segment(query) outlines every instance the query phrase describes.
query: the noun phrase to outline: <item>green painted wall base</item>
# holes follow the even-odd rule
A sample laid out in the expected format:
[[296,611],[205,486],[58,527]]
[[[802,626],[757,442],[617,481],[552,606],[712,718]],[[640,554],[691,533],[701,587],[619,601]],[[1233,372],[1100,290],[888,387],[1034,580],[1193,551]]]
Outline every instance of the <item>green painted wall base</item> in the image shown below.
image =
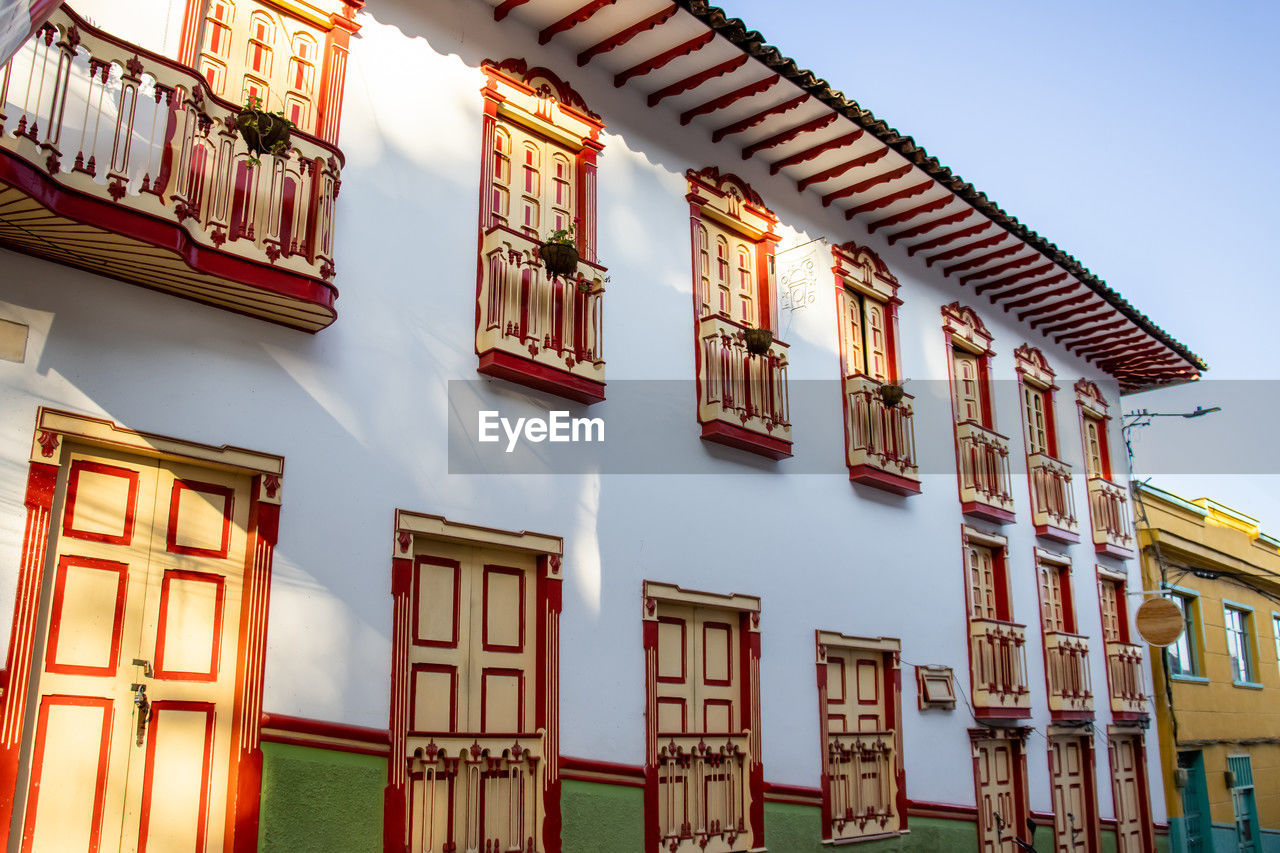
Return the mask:
[[264,853],[380,853],[382,846],[383,791],[386,783],[387,763],[385,758],[272,743],[262,743],[263,771],[258,850]]
[[644,845],[643,809],[643,790],[639,788],[567,780],[563,780],[561,792],[562,824],[562,853],[641,853]]

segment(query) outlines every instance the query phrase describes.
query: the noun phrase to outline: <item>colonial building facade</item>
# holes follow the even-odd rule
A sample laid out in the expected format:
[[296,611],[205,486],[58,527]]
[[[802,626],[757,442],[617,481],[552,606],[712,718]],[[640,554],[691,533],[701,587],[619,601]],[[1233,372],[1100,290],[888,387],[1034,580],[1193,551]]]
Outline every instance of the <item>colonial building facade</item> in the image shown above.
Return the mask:
[[[919,147],[716,8],[694,0],[378,0],[90,0],[51,11],[0,76],[0,603],[11,615],[0,730],[0,827],[11,850],[800,851],[853,841],[867,849],[1012,851],[1034,820],[1039,849],[1148,851],[1167,844],[1146,662],[1129,614],[1139,584],[1117,415],[1121,394],[1199,378],[1202,362],[1066,253],[1017,221]],[[264,143],[276,115],[293,126]]]
[[1173,850],[1182,851],[1265,851],[1280,844],[1280,815],[1277,698],[1280,684],[1280,541],[1262,531],[1260,521],[1205,497],[1191,501],[1146,484],[1140,490],[1146,519],[1138,532],[1143,549],[1142,566],[1146,589],[1164,589],[1183,617],[1182,636],[1153,657],[1155,707]]

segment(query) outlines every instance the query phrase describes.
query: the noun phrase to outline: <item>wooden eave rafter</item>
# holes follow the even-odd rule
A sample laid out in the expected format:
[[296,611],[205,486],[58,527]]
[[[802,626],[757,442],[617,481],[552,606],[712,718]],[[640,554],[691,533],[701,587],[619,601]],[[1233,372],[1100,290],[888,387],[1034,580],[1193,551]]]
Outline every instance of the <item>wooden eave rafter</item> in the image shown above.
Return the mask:
[[[618,87],[640,86],[650,107],[674,108],[682,125],[701,123],[713,143],[735,144],[744,160],[764,156],[771,175],[785,174],[801,193],[812,192],[823,205],[842,207],[845,220],[859,219],[871,233],[893,227],[889,243],[933,235],[907,247],[910,255],[924,254],[927,265],[947,261],[942,273],[964,286],[975,282],[975,292],[1010,311],[1033,305],[1018,316],[1048,337],[1055,331],[1079,332],[1091,339],[1112,331],[1117,341],[1148,340],[1171,356],[1170,371],[1133,383],[1133,373],[1114,372],[1125,392],[1198,377],[1204,362],[1148,319],[1072,257],[1027,228],[904,136],[766,43],[761,35],[704,0],[490,0],[496,20],[517,20],[534,28],[542,45],[558,37],[576,52],[579,67],[599,58]],[[935,233],[963,222],[965,227]]]

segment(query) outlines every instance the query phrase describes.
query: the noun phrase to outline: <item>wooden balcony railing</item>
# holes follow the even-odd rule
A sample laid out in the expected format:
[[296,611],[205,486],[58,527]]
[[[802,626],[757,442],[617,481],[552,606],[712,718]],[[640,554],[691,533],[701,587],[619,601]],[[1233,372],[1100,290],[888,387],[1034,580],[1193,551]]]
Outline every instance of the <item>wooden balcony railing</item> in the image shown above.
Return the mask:
[[1088,639],[1084,636],[1062,632],[1047,632],[1044,636],[1046,670],[1049,694],[1048,701],[1051,714],[1067,714],[1078,715],[1093,712],[1093,701],[1091,679],[1088,660]]
[[843,379],[848,429],[846,437],[847,459],[851,479],[901,494],[914,494],[921,490],[915,443],[911,396],[906,394],[897,406],[891,408],[885,404],[880,393],[881,383],[866,376],[854,375]]
[[506,226],[496,225],[485,231],[481,248],[483,262],[478,291],[479,323],[476,333],[476,346],[480,359],[479,371],[588,403],[604,400],[605,372],[603,348],[604,268],[580,259],[577,279],[548,275],[538,257],[539,242]]
[[975,714],[981,717],[1009,718],[1030,716],[1030,696],[1026,675],[1025,626],[993,619],[976,619],[970,618],[970,655],[971,683]]
[[1007,438],[972,421],[964,421],[955,426],[958,450],[961,505],[964,513],[998,523],[1008,523],[1014,520],[1014,506],[1011,490],[1011,478],[1009,461],[1010,443]]
[[465,851],[518,851],[525,853],[542,852],[543,780],[546,764],[542,734],[412,733],[407,741],[409,772],[409,826],[411,849],[423,853],[458,853]]
[[1032,453],[1027,456],[1031,492],[1033,521],[1038,535],[1066,543],[1078,542],[1078,522],[1072,484],[1072,471],[1069,465],[1045,453]]
[[901,823],[895,809],[897,794],[895,735],[893,731],[831,733],[827,734],[827,763],[826,770],[830,802],[831,840],[838,841],[897,831]]
[[1107,669],[1112,713],[1137,716],[1148,714],[1147,697],[1144,687],[1142,647],[1135,644],[1112,641],[1106,641],[1105,646],[1107,657]]
[[257,165],[234,124],[239,107],[209,95],[196,71],[95,29],[63,5],[0,71],[0,191],[6,194],[9,209],[23,209],[22,221],[0,223],[0,245],[311,332],[330,324],[335,316],[334,222],[342,156],[334,146],[296,130],[287,152],[263,155]]
[[1128,506],[1128,497],[1125,488],[1101,477],[1091,477],[1088,482],[1089,504],[1095,547],[1098,552],[1122,558],[1133,557],[1135,545],[1131,515]]
[[749,734],[681,734],[659,733],[658,772],[658,825],[663,846],[672,853],[726,853],[749,850],[750,834],[746,829],[751,805],[748,775],[750,760],[748,752]]
[[791,455],[791,430],[787,381],[787,345],[775,340],[766,354],[758,356],[747,352],[744,336],[744,327],[725,317],[709,316],[699,321],[697,326],[700,355],[698,383],[699,393],[699,422],[704,426],[701,437],[777,459]]

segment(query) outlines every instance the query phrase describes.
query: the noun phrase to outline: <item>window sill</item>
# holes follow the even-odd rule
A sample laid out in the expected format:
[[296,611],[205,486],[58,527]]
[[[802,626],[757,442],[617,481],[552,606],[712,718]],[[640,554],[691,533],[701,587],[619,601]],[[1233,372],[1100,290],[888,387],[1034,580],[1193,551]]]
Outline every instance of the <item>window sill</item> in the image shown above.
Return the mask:
[[1256,682],[1248,682],[1234,681],[1232,683],[1234,687],[1247,689],[1260,690],[1264,689],[1264,685]]
[[1199,684],[1210,684],[1210,679],[1206,677],[1193,675],[1171,674],[1170,678],[1175,681]]

